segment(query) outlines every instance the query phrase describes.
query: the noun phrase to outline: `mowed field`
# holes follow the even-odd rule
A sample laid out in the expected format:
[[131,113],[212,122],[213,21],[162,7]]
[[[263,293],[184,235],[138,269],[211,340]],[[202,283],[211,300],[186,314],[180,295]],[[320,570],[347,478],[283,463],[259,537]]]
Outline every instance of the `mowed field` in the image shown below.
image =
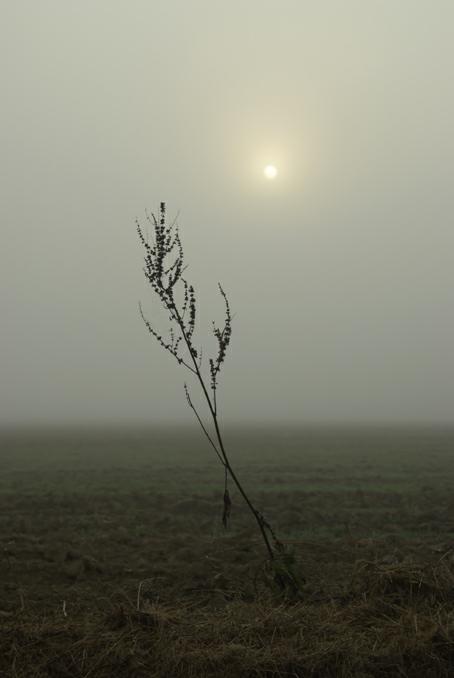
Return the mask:
[[231,459],[248,493],[294,556],[303,585],[301,595],[286,598],[273,588],[257,526],[232,486],[233,507],[229,529],[222,527],[223,471],[197,425],[185,428],[2,431],[0,435],[0,676],[142,677],[313,676],[323,677],[454,676],[454,429],[421,427],[227,428],[225,436]]

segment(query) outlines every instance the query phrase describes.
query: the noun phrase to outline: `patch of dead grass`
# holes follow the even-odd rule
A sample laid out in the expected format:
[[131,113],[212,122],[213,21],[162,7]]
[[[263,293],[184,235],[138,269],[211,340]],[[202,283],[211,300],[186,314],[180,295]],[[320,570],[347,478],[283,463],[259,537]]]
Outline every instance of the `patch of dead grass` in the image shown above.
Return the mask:
[[429,567],[407,564],[393,567],[365,561],[357,565],[351,588],[343,597],[284,603],[270,593],[250,602],[235,599],[218,608],[200,605],[186,598],[184,604],[147,604],[139,611],[117,604],[109,614],[93,612],[66,617],[39,618],[23,612],[1,617],[0,656],[0,674],[16,678],[54,676],[110,678],[123,676],[167,678],[294,677],[330,678],[398,676],[444,678],[451,676],[454,663],[454,608],[453,604],[454,576],[445,560]]

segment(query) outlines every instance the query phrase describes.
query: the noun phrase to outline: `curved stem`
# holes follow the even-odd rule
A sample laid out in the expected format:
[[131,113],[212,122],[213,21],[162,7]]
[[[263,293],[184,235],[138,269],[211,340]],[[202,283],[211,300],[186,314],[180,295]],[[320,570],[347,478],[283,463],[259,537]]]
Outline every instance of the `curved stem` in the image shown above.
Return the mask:
[[210,411],[212,417],[219,446],[225,466],[236,486],[254,517],[258,525],[269,556],[272,561],[274,558],[274,553],[265,528],[261,515],[255,508],[234,471],[231,465],[226,451],[224,445],[218,422],[216,409],[211,401],[197,362],[193,353],[191,343],[187,336],[182,320],[175,305],[172,309],[177,321],[190,354],[194,365],[195,370]]

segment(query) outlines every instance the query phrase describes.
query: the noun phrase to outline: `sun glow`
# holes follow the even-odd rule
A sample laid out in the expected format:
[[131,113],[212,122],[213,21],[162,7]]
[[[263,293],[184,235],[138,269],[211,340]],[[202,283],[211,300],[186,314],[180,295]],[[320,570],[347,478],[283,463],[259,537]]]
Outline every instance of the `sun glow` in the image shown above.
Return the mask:
[[263,171],[266,178],[271,180],[276,178],[278,171],[277,173],[277,169],[274,165],[268,164],[270,165],[266,165]]

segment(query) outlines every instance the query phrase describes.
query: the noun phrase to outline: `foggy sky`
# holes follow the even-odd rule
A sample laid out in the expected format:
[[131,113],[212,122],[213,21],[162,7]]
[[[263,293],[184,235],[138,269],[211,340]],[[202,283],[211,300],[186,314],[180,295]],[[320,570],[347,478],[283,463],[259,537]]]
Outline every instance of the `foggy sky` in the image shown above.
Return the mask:
[[[207,340],[211,319],[222,320],[222,304],[215,286],[221,280],[235,313],[231,348],[220,383],[220,414],[226,421],[388,420],[453,421],[454,383],[453,255],[454,97],[452,72],[454,4],[449,0],[324,0],[320,1],[217,0],[3,0],[1,36],[1,332],[0,424],[192,420],[181,385],[190,378],[147,334],[136,308],[140,299],[149,318],[165,331],[168,327],[142,277],[142,258],[133,222],[166,200],[171,217],[178,212],[189,271],[200,297],[200,339]],[[280,170],[274,183],[264,180],[261,168],[270,161]]]

